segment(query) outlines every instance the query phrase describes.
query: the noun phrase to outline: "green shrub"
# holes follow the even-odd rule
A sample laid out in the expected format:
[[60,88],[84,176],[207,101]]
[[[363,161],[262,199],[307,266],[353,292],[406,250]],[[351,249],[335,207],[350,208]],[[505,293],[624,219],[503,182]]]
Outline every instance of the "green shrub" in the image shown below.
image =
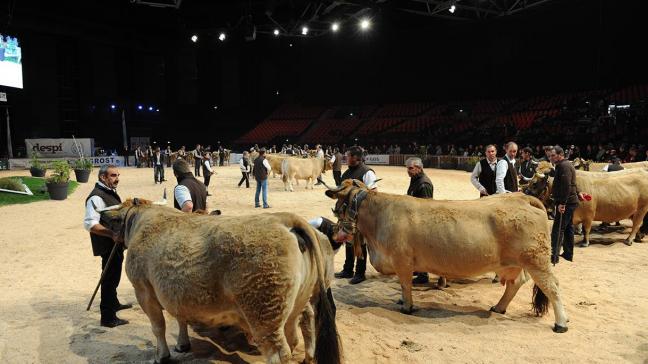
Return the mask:
[[47,169],[47,165],[45,162],[41,162],[38,158],[41,156],[36,152],[32,152],[31,157],[31,167],[38,169]]
[[60,160],[52,162],[53,173],[46,179],[50,183],[65,183],[69,181],[70,173],[71,169],[69,163],[64,160]]
[[93,169],[93,165],[91,160],[87,158],[80,158],[75,161],[74,165],[74,169],[81,170],[91,170]]
[[20,179],[13,177],[6,177],[4,178],[0,178],[0,189],[12,190],[13,191],[25,192],[22,182]]

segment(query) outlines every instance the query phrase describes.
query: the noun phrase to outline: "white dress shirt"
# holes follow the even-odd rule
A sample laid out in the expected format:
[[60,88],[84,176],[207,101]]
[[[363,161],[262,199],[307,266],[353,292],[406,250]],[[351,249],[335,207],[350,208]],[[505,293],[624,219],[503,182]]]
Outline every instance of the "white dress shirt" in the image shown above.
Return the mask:
[[271,172],[272,170],[271,166],[268,161],[268,160],[264,158],[263,163],[264,167],[266,168],[268,172]]
[[375,173],[371,170],[368,170],[363,177],[363,183],[370,189],[375,189],[378,187],[377,182],[377,177]]
[[204,163],[206,169],[211,173],[212,171],[211,167],[210,162],[209,160],[205,160]]
[[335,155],[332,155],[330,159],[330,163],[332,164],[334,163],[336,159]]
[[321,149],[317,151],[316,156],[317,158],[321,158],[322,160],[324,157],[324,151]]
[[515,164],[516,160],[514,158],[511,162],[508,158],[508,156],[506,156],[497,163],[496,174],[495,185],[496,183],[496,193],[499,194],[503,193],[518,192],[516,191],[506,191],[504,184],[504,179],[507,173],[508,169],[508,161],[515,169]]
[[178,205],[182,208],[184,204],[188,201],[192,201],[190,192],[188,188],[186,186],[182,185],[177,185],[174,190],[174,197],[178,203]]
[[[85,230],[90,231],[94,225],[100,224],[100,213],[95,210],[98,209],[102,209],[107,207],[106,204],[102,198],[98,196],[93,196],[86,202],[86,210],[83,223]],[[100,182],[97,182],[97,184],[106,189],[110,189],[107,186]],[[117,190],[111,189],[115,192]]]
[[249,161],[247,166],[245,166],[244,162],[244,158],[241,158],[241,160],[239,162],[241,172],[250,172],[250,163]]
[[[486,188],[479,182],[478,178],[482,171],[481,166],[481,161],[475,165],[475,167],[471,175],[471,182],[474,187],[481,193],[483,194],[487,194]],[[497,160],[496,158],[495,160],[491,162],[492,161],[487,160],[488,163],[493,172],[496,172]]]

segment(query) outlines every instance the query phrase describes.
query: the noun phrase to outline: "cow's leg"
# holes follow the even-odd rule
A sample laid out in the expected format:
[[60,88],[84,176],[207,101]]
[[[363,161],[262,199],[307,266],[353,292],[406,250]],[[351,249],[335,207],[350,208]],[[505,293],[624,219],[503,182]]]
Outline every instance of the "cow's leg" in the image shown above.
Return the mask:
[[632,241],[636,241],[635,238],[638,232],[642,225],[644,217],[648,210],[648,205],[643,208],[639,210],[631,217],[633,225],[631,232],[624,242],[628,246],[632,245]]
[[283,328],[282,328],[270,333],[255,333],[255,339],[258,345],[258,350],[264,355],[267,364],[288,364],[292,356],[292,354],[286,338],[284,332]]
[[491,307],[490,311],[498,313],[503,314],[505,313],[508,306],[517,293],[520,287],[526,283],[529,278],[524,270],[520,270],[516,278],[511,279],[510,275],[516,273],[501,273],[502,281],[505,282],[506,286],[505,292],[499,301],[495,306]]
[[162,308],[149,285],[140,283],[133,283],[135,290],[137,300],[143,310],[146,314],[150,321],[153,333],[157,340],[156,349],[155,363],[167,363],[170,358],[170,354],[165,337],[165,320],[163,315]]
[[592,220],[588,219],[584,220],[583,219],[582,225],[583,225],[582,229],[583,233],[583,239],[580,245],[578,246],[583,247],[588,247],[590,243],[590,235],[592,224]]
[[189,338],[187,325],[186,321],[181,320],[177,319],[179,330],[178,336],[177,343],[174,349],[174,351],[181,353],[190,352],[191,346]]
[[288,181],[289,191],[292,192],[293,192],[292,179],[294,178],[290,176],[288,177]]
[[284,327],[284,333],[290,349],[292,353],[299,342],[298,334],[297,336],[299,322],[300,314],[293,317],[291,313],[291,317],[289,317]]
[[531,276],[535,283],[553,306],[555,318],[555,322],[554,331],[558,333],[567,332],[567,326],[568,318],[566,314],[560,297],[558,280],[552,272],[550,266],[543,268],[536,267],[530,268],[525,268]]
[[406,314],[410,314],[414,312],[413,302],[412,295],[412,282],[413,268],[408,270],[403,270],[396,272],[399,278],[401,284],[402,290],[402,299],[403,303],[400,311]]
[[305,357],[304,364],[310,364],[314,362],[315,346],[315,321],[314,312],[312,307],[309,302],[302,313],[300,324],[302,335],[304,339]]

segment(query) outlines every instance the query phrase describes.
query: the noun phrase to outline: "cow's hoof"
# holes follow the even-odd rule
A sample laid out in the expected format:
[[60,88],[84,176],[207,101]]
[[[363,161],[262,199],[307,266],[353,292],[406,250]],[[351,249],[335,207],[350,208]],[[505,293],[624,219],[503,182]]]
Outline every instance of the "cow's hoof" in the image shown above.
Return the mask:
[[642,242],[643,236],[641,236],[637,235],[634,239],[634,242]]
[[568,327],[564,326],[561,326],[557,324],[556,323],[553,329],[553,332],[558,333],[564,333],[568,331]]
[[190,351],[191,349],[191,344],[189,343],[187,344],[181,345],[177,345],[174,347],[174,351],[180,353],[186,353]]
[[395,302],[399,305],[403,305],[404,301],[401,299],[400,299]]
[[407,309],[403,307],[400,310],[401,313],[408,315],[410,315],[417,311],[417,309],[412,306],[411,308]]
[[584,242],[586,241],[582,242],[579,245],[579,247],[584,248],[588,247],[590,245],[589,242]]
[[624,239],[624,244],[628,246],[631,246],[632,245],[632,241],[630,239],[626,239],[625,241]]
[[505,314],[506,312],[506,310],[505,310],[501,312],[496,309],[495,306],[492,306],[490,309],[490,311],[496,313],[501,314]]
[[167,364],[171,363],[171,357],[169,354],[168,356],[161,358],[160,361],[156,360],[155,359],[154,364]]

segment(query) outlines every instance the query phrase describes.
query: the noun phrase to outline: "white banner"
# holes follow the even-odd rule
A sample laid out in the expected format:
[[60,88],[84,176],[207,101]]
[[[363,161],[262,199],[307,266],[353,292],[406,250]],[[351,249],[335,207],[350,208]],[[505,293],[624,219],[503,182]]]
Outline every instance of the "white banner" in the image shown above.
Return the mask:
[[369,165],[389,165],[389,155],[366,155],[365,158],[365,163]]
[[[42,157],[56,158],[57,157],[78,157],[79,154],[75,145],[73,139],[25,139],[26,150],[29,156],[31,156],[32,152],[37,152]],[[81,138],[76,140],[85,158],[93,155],[93,147],[94,141],[90,138]]]
[[230,153],[230,164],[238,164],[242,158],[243,155],[239,153]]
[[[102,157],[91,157],[88,159],[92,160],[94,166],[99,167],[103,165],[113,164],[118,167],[124,167],[124,157],[120,156],[104,156]],[[31,159],[9,159],[9,165],[10,169],[27,169],[31,167]],[[53,161],[58,160],[67,160],[73,167],[77,158],[39,158],[40,161],[48,164]]]

